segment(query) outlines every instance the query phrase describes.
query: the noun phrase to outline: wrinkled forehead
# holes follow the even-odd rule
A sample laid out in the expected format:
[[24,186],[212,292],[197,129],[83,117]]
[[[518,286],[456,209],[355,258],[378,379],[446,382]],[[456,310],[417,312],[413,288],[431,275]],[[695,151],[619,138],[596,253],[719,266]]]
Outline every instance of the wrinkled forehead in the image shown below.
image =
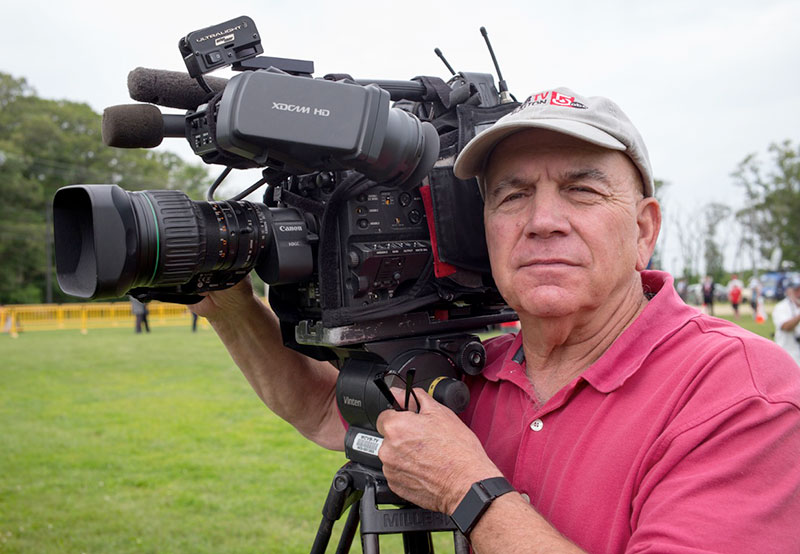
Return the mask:
[[621,184],[630,183],[638,193],[643,191],[641,177],[637,168],[627,155],[619,151],[609,149],[560,133],[539,129],[531,129],[516,133],[504,139],[489,153],[480,176],[488,193],[497,181],[521,170],[542,170],[561,171],[577,169],[584,170],[599,170],[605,172],[610,179]]

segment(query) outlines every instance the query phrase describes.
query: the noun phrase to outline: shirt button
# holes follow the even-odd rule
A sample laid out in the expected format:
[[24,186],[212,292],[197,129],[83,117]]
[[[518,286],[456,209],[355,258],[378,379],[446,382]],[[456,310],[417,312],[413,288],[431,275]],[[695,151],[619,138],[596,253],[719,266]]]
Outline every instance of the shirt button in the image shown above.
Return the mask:
[[541,419],[536,419],[531,423],[530,427],[533,431],[537,432],[542,430],[543,428],[543,423]]
[[530,496],[525,493],[521,493],[521,496],[526,503],[530,504]]

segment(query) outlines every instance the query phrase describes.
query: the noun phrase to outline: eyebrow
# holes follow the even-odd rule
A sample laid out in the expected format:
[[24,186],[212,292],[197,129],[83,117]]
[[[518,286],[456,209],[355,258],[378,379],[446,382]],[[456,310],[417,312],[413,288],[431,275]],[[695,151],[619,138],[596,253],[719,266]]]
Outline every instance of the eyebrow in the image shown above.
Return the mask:
[[587,168],[566,172],[561,176],[563,181],[570,182],[588,180],[595,180],[606,184],[610,183],[608,176],[605,172],[595,168]]
[[500,180],[493,185],[487,188],[487,194],[492,197],[497,196],[502,190],[519,188],[530,183],[526,180],[517,176],[509,176],[511,177],[504,178]]
[[[595,168],[583,168],[578,170],[567,171],[559,175],[558,180],[565,183],[593,180],[609,185],[610,180],[607,174],[602,170]],[[494,196],[504,189],[515,188],[526,186],[530,184],[529,180],[513,175],[500,180],[489,189],[489,195]]]

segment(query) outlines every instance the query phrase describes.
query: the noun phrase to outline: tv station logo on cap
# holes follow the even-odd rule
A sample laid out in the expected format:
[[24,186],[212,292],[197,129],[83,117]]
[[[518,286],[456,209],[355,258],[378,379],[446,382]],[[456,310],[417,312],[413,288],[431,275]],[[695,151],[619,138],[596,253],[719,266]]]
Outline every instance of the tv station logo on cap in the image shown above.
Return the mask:
[[588,106],[576,100],[574,96],[568,96],[557,91],[544,91],[530,96],[513,112],[515,113],[532,106],[539,106],[548,104],[553,106],[566,107],[580,109],[588,109]]

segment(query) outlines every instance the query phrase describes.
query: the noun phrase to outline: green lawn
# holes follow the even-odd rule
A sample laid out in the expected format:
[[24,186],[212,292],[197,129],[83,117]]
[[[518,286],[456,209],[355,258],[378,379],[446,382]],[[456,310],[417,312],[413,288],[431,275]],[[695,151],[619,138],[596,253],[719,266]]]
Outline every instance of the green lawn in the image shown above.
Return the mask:
[[[130,330],[93,330],[86,336],[67,331],[24,333],[17,340],[0,334],[0,553],[135,553],[309,552],[319,522],[321,509],[335,471],[346,461],[342,453],[325,451],[307,441],[271,413],[262,404],[209,329],[192,334],[188,328],[157,328],[149,335],[136,335]],[[336,527],[329,551],[333,551],[339,531]],[[393,537],[387,538],[385,551],[391,551]]]
[[733,322],[750,331],[766,338],[771,339],[774,332],[774,325],[770,317],[763,323],[756,323],[750,314],[744,314],[738,319],[736,319],[732,316],[721,316],[721,318]]
[[[346,461],[342,453],[328,452],[310,443],[265,408],[230,359],[212,331],[204,329],[194,333],[182,328],[155,328],[151,334],[135,335],[130,329],[94,330],[85,336],[73,331],[23,333],[16,339],[0,334],[0,553],[136,553],[309,552],[319,523],[320,511],[334,473]],[[382,552],[403,552],[398,536],[381,539]],[[757,325],[744,315],[739,323],[767,337],[772,323]],[[436,536],[437,552],[453,551],[447,534]],[[340,529],[337,525],[328,551],[332,553]]]

